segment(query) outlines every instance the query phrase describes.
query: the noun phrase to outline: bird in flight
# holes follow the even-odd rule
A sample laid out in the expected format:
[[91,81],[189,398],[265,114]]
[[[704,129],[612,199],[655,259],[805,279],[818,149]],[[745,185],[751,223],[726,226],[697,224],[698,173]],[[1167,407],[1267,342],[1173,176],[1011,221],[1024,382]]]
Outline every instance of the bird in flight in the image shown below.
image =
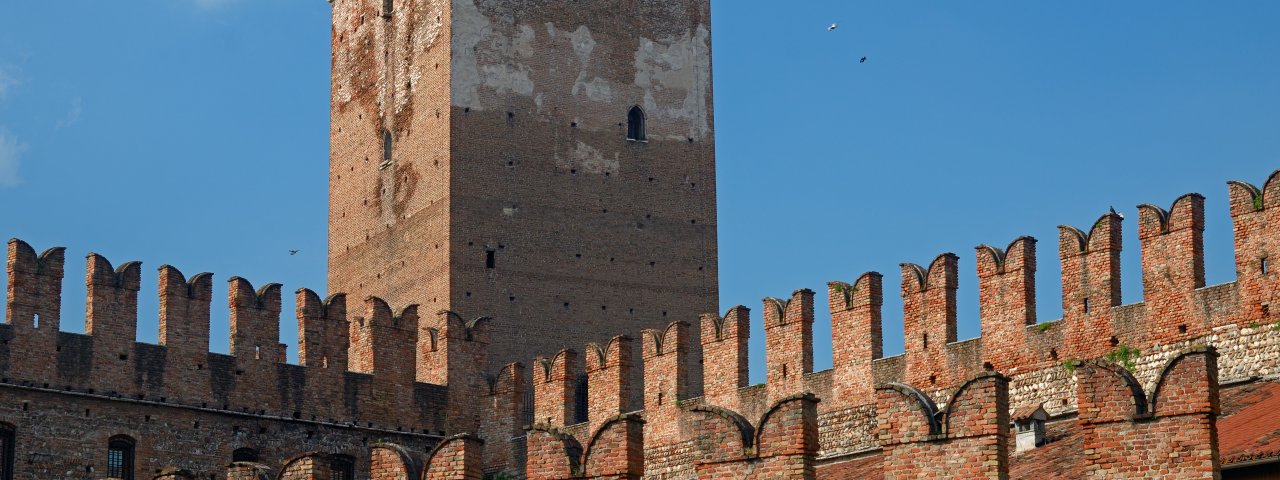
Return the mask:
[[838,27],[838,23],[832,23],[827,29],[828,32],[833,31],[837,29]]
[[859,63],[864,63],[867,61],[867,57],[865,56],[864,56],[860,58]]
[[294,249],[293,250],[289,250],[289,254],[292,256],[298,254],[300,250]]

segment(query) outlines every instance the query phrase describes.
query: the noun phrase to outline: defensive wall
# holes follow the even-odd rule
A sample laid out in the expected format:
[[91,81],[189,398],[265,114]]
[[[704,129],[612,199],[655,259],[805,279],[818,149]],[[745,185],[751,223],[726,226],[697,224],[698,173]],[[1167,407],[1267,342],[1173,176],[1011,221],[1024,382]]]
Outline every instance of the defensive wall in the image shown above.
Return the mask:
[[[300,365],[286,365],[277,332],[282,297],[277,284],[255,289],[245,279],[230,278],[231,355],[208,353],[208,313],[213,278],[160,267],[160,346],[135,342],[139,263],[113,266],[98,254],[87,257],[86,335],[59,332],[63,249],[38,254],[21,240],[9,242],[7,324],[0,327],[0,417],[15,431],[21,478],[103,478],[92,467],[109,436],[124,434],[138,441],[139,478],[199,478],[226,473],[229,478],[333,478],[328,458],[344,454],[359,462],[359,479],[477,478],[502,472],[524,478],[843,478],[870,470],[885,478],[913,478],[958,471],[967,477],[1008,478],[1011,452],[1010,411],[1039,405],[1056,418],[1074,419],[1084,431],[1087,468],[1092,475],[1133,476],[1137,472],[1160,472],[1180,478],[1213,478],[1220,466],[1215,423],[1219,385],[1275,377],[1280,371],[1280,317],[1270,311],[1279,278],[1268,262],[1280,247],[1280,176],[1277,171],[1259,189],[1244,182],[1229,183],[1238,279],[1218,286],[1204,286],[1204,198],[1194,193],[1177,198],[1169,209],[1143,204],[1137,221],[1142,248],[1143,303],[1120,305],[1120,215],[1106,214],[1086,230],[1060,227],[1064,319],[1037,324],[1034,301],[1037,242],[1019,237],[1006,248],[976,247],[982,338],[956,341],[957,255],[943,253],[926,266],[901,265],[906,352],[886,359],[881,352],[883,277],[873,272],[827,286],[834,338],[834,369],[813,373],[814,291],[763,300],[767,382],[748,386],[746,365],[751,313],[745,306],[629,336],[483,372],[489,320],[445,312],[421,317],[412,305],[394,310],[376,297],[365,299],[362,314],[349,314],[342,294],[324,299],[305,289],[297,293]],[[260,461],[227,464],[232,449],[248,445],[260,450]],[[422,369],[432,369],[447,385],[416,383]],[[418,342],[419,321],[431,321],[430,342]],[[695,358],[694,329],[700,330],[702,358]],[[632,365],[632,350],[640,349],[641,365]],[[578,378],[585,372],[587,392],[580,392]]]
[[[926,265],[902,264],[900,291],[904,304],[905,353],[885,358],[882,353],[883,276],[868,271],[851,282],[830,282],[826,298],[832,317],[834,369],[813,373],[814,292],[800,289],[787,299],[767,298],[762,302],[767,382],[748,386],[746,370],[750,312],[745,306],[701,318],[696,326],[679,320],[664,330],[641,331],[639,342],[623,335],[604,346],[587,345],[582,356],[570,349],[533,362],[534,421],[526,438],[528,478],[846,478],[845,469],[872,461],[885,478],[913,478],[946,472],[967,472],[963,476],[1007,478],[1012,442],[1009,411],[1039,405],[1055,418],[1075,418],[1084,429],[1090,469],[1110,476],[1157,470],[1178,478],[1210,478],[1219,467],[1214,426],[1218,385],[1275,377],[1280,373],[1280,318],[1271,312],[1279,278],[1268,263],[1280,252],[1280,173],[1276,172],[1259,188],[1244,182],[1229,182],[1237,277],[1231,284],[1204,285],[1204,196],[1182,195],[1167,210],[1156,205],[1140,205],[1137,221],[1142,250],[1143,303],[1120,304],[1121,216],[1108,212],[1086,229],[1060,226],[1058,255],[1063,271],[1063,319],[1037,324],[1035,301],[1036,239],[1022,236],[1005,247],[976,247],[982,337],[959,342],[956,337],[957,255],[946,253]],[[604,469],[592,459],[595,451],[628,451],[637,456]],[[642,376],[626,373],[625,352],[638,342],[643,351]],[[693,328],[701,329],[702,358],[692,358],[689,340]],[[582,398],[588,399],[586,423],[569,421]],[[644,405],[626,405],[627,391],[643,388]],[[573,378],[586,368],[588,394],[581,395]],[[703,365],[704,378],[690,376],[690,364]],[[699,385],[704,396],[690,398]]]
[[[14,433],[20,478],[101,478],[108,438],[125,435],[137,444],[136,469],[150,475],[167,467],[220,476],[235,449],[250,448],[263,460],[278,463],[307,449],[352,457],[367,476],[368,444],[386,440],[420,450],[430,448],[451,432],[476,431],[479,417],[475,399],[488,390],[479,366],[485,363],[488,318],[465,321],[453,311],[421,316],[416,305],[393,308],[377,297],[365,298],[349,315],[348,300],[342,293],[323,298],[306,288],[295,292],[299,340],[299,365],[288,364],[279,336],[282,293],[278,283],[255,288],[248,280],[233,276],[227,281],[231,344],[229,355],[209,352],[210,309],[215,279],[206,272],[188,277],[170,265],[159,267],[159,344],[136,342],[138,294],[142,267],[138,261],[115,266],[100,254],[87,255],[85,335],[60,331],[65,250],[53,247],[37,255],[32,247],[17,239],[8,242],[6,323],[0,326],[0,418]],[[415,382],[419,371],[431,372],[442,384]],[[419,321],[430,336],[418,350]]]

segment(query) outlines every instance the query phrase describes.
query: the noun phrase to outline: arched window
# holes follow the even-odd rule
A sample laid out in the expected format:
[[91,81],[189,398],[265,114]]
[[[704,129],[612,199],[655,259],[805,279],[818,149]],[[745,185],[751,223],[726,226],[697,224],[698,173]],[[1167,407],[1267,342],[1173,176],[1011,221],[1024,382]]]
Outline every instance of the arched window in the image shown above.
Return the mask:
[[628,114],[628,128],[627,139],[633,141],[647,141],[646,135],[645,115],[642,109],[638,106],[633,106]]
[[0,480],[13,480],[14,476],[15,460],[15,452],[16,430],[12,425],[0,423]]
[[107,476],[127,480],[134,480],[134,466],[135,442],[132,438],[121,435],[110,437],[108,446],[107,469]]
[[392,161],[393,147],[393,138],[392,133],[388,130],[384,130],[383,141],[384,152],[383,159],[384,164]]
[[232,458],[232,462],[259,462],[259,454],[255,449],[249,448],[240,448],[233,451]]
[[331,457],[330,466],[333,480],[355,480],[355,461],[353,457],[345,455],[335,455]]

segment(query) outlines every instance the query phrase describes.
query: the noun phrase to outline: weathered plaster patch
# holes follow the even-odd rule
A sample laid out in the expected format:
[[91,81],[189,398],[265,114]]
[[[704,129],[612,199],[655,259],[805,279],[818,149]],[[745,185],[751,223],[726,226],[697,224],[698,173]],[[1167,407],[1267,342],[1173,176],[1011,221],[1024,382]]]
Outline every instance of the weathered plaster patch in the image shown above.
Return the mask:
[[491,88],[499,94],[511,92],[526,96],[533,96],[534,84],[529,76],[529,70],[527,66],[520,64],[515,65],[486,65],[481,68],[484,74],[484,85]]
[[568,153],[568,158],[563,157],[557,152],[556,157],[556,164],[561,168],[577,169],[585,173],[594,174],[617,173],[620,163],[617,152],[609,159],[603,152],[578,140],[574,149]]
[[527,96],[535,94],[529,66],[514,60],[518,58],[530,58],[535,54],[536,29],[527,25],[519,25],[516,32],[509,36],[497,30],[476,6],[474,0],[454,0],[453,25],[454,44],[452,61],[451,94],[453,106],[480,110],[484,109],[480,87],[487,87],[500,94],[511,93]]
[[588,73],[585,69],[579,73],[572,90],[572,94],[576,96],[584,92],[589,100],[600,102],[609,102],[613,100],[613,93],[612,88],[608,81],[600,77],[595,77],[588,81]]
[[596,44],[589,29],[584,24],[568,35],[572,43],[573,49],[583,64],[584,68],[590,63],[590,58]]
[[[710,33],[705,26],[699,25],[695,31],[687,32],[680,37],[670,37],[655,41],[641,37],[640,46],[635,55],[635,84],[644,90],[644,107],[648,116],[658,119],[676,119],[688,122],[688,137],[693,138],[704,138],[710,134],[709,102],[711,79]],[[678,132],[652,132],[674,138],[679,138]],[[663,125],[659,120],[650,125]]]
[[453,106],[481,110],[479,87],[484,83],[476,49],[483,39],[492,33],[490,23],[477,8],[473,0],[453,0],[452,24],[453,38],[451,82],[451,102]]

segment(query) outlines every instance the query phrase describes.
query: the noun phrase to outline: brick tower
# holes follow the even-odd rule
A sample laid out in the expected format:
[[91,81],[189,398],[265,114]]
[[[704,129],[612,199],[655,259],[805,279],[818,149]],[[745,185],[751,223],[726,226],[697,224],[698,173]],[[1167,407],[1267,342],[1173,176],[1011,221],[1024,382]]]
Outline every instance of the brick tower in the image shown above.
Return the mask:
[[[420,352],[429,347],[429,328],[445,325],[433,313],[447,309],[468,317],[493,316],[490,362],[529,361],[535,356],[664,325],[675,319],[693,320],[718,308],[716,215],[709,0],[590,1],[442,0],[333,0],[329,255],[329,288],[357,299],[376,294],[394,305],[420,304],[423,314]],[[419,368],[419,380],[440,382],[429,368]]]

